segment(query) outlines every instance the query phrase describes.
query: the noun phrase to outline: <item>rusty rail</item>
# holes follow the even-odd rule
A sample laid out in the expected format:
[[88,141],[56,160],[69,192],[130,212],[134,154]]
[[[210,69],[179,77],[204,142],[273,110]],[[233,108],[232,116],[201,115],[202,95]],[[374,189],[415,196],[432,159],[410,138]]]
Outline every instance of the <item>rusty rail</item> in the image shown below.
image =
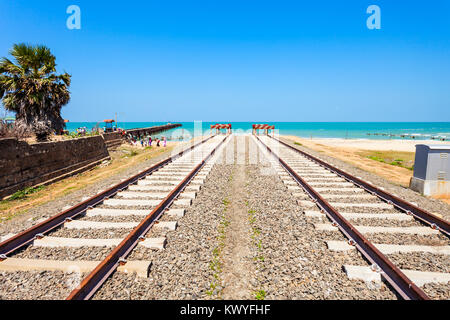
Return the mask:
[[404,299],[413,300],[429,300],[430,298],[416,285],[397,267],[385,256],[346,219],[303,179],[284,161],[269,147],[265,144],[256,136],[256,138],[280,163],[283,167],[309,195],[313,200],[321,209],[347,237],[364,256],[368,260],[374,265],[379,267],[384,273],[383,276]]
[[184,188],[195,176],[199,172],[206,162],[225,141],[230,136],[226,136],[205,158],[202,162],[193,169],[169,194],[156,208],[152,210],[136,228],[132,230],[128,236],[81,282],[79,287],[72,291],[66,300],[85,300],[90,298],[114,271],[118,267],[119,263],[125,259],[152,226],[154,222],[181,192]]
[[72,219],[81,214],[90,208],[113,196],[118,192],[126,188],[130,185],[134,183],[179,157],[185,153],[204,143],[213,137],[212,136],[205,139],[200,142],[189,147],[175,155],[161,161],[149,168],[139,173],[84,201],[26,230],[0,243],[0,260],[5,259],[7,255],[32,242],[35,238],[40,237],[63,224],[68,220]]
[[272,137],[271,138],[285,146],[299,153],[329,170],[350,182],[353,183],[386,202],[393,205],[400,210],[411,215],[434,228],[439,230],[447,235],[450,235],[450,223],[445,220],[438,217],[429,212],[414,205],[389,193],[380,189],[375,186],[352,175],[329,164],[328,163],[292,146],[285,142]]

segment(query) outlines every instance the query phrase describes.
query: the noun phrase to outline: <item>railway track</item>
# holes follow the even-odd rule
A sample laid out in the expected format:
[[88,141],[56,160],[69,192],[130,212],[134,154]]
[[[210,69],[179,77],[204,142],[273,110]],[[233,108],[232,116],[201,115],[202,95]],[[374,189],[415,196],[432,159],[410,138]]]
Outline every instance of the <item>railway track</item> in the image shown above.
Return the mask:
[[[253,136],[264,153],[271,158],[271,163],[287,187],[298,200],[299,205],[305,208],[304,214],[315,221],[314,226],[318,232],[326,232],[331,236],[327,244],[329,250],[343,252],[357,249],[365,257],[370,265],[344,265],[343,268],[350,279],[379,282],[384,278],[403,299],[426,300],[430,298],[421,287],[431,285],[447,293],[450,280],[450,242],[449,237],[450,227],[448,222],[422,209],[341,170],[280,140],[266,136],[262,137]],[[333,234],[340,230],[349,241],[335,241]]]
[[67,298],[71,300],[90,299],[113,272],[135,273],[142,277],[148,277],[152,261],[133,260],[127,262],[127,257],[137,247],[152,250],[158,250],[164,248],[166,241],[165,237],[150,238],[146,236],[150,230],[175,230],[177,226],[177,218],[184,215],[186,207],[190,206],[217,158],[218,152],[230,141],[229,136],[212,136],[118,184],[52,217],[47,220],[0,243],[0,271],[15,272],[41,271],[62,273],[66,276],[74,273],[85,276],[76,286]]

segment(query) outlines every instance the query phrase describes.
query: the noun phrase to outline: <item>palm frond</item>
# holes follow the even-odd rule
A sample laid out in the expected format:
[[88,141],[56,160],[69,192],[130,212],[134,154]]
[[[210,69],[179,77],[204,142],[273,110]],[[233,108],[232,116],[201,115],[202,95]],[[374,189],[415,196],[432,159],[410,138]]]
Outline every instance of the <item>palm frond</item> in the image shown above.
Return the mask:
[[25,44],[15,44],[10,52],[14,58],[16,63],[4,57],[0,62],[0,97],[6,109],[12,111],[16,112],[16,123],[21,126],[32,128],[40,140],[52,131],[60,131],[64,126],[64,121],[61,116],[61,108],[70,101],[70,93],[68,89],[71,82],[71,75],[65,73],[58,75],[56,73],[56,58],[47,47],[41,45],[37,46],[32,46]]

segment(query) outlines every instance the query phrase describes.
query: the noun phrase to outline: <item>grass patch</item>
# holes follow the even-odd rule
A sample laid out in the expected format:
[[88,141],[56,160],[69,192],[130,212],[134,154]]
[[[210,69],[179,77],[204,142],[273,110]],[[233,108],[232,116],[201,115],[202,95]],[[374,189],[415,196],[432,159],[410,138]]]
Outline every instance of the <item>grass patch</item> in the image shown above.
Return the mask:
[[301,146],[302,146],[304,145],[298,142],[294,142],[294,144]]
[[257,291],[253,294],[255,294],[255,298],[258,300],[264,300],[266,295],[266,292],[264,290],[261,290]]
[[213,256],[210,262],[209,266],[213,274],[213,280],[211,281],[209,290],[206,291],[206,294],[212,298],[215,294],[219,299],[222,291],[217,288],[221,280],[220,275],[222,271],[222,267],[221,254],[225,246],[225,237],[226,228],[229,226],[230,222],[226,217],[226,214],[230,201],[226,198],[221,201],[224,207],[220,222],[218,228],[218,234],[217,238],[218,240],[218,244],[213,250],[212,254]]
[[387,151],[363,151],[358,154],[372,160],[408,169],[409,170],[414,170],[414,162],[415,152]]
[[[257,254],[253,258],[257,265],[255,267],[259,269],[262,268],[265,260],[262,250],[263,250],[262,241],[259,237],[261,234],[261,230],[255,225],[256,221],[256,215],[257,211],[249,208],[248,213],[249,214],[248,218],[252,231],[251,237],[253,245],[257,248]],[[264,300],[266,293],[263,289],[261,289],[254,293],[256,300]]]
[[67,134],[63,135],[64,140],[68,140],[81,138],[86,137],[91,137],[100,135],[100,133],[96,131],[91,131],[87,132],[83,135],[79,134],[76,132],[71,132]]
[[33,187],[29,187],[22,190],[20,190],[14,193],[14,194],[4,201],[8,201],[7,202],[26,198],[30,195],[44,189],[46,187],[42,185],[43,186]]

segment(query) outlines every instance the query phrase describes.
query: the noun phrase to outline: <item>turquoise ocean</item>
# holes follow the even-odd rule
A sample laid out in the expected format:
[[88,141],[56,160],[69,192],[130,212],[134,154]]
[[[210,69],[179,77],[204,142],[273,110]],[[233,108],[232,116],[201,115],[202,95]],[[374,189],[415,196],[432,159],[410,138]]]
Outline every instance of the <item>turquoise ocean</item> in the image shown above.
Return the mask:
[[[412,134],[416,140],[431,139],[431,137],[442,137],[450,141],[450,122],[272,122],[268,124],[275,125],[276,132],[282,135],[293,135],[306,138],[332,138],[365,139],[412,139]],[[157,136],[163,135],[171,139],[178,139],[182,136],[187,137],[192,136],[194,132],[194,122],[171,122],[182,124],[182,127],[171,130]],[[119,122],[117,127],[125,129],[142,128],[165,124],[168,122]],[[95,122],[70,122],[66,124],[67,129],[72,132],[81,127],[86,127],[89,131],[98,124]],[[234,132],[251,132],[253,122],[231,122]],[[215,124],[215,122],[200,122],[195,128],[202,128],[202,133],[209,133],[210,124]],[[103,123],[99,123],[99,127],[103,127]]]

